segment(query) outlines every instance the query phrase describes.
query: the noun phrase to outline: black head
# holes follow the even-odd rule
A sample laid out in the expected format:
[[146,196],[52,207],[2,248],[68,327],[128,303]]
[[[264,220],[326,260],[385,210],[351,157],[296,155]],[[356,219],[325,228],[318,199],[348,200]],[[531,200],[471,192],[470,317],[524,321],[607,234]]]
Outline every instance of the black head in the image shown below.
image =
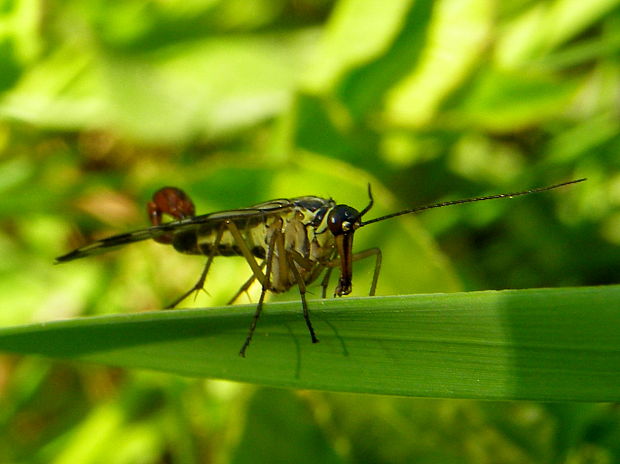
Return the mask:
[[334,207],[328,216],[327,223],[330,232],[335,236],[352,233],[361,226],[361,219],[360,214],[356,209],[344,204],[341,204]]

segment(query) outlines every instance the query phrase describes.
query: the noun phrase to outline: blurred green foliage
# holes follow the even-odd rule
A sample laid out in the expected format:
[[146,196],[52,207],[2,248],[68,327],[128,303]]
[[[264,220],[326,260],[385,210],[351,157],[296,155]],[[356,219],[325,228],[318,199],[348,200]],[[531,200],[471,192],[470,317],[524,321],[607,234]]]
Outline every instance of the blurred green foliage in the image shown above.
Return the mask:
[[[60,267],[51,266],[54,257],[94,237],[146,225],[143,207],[152,192],[163,185],[177,185],[191,194],[201,212],[237,207],[275,198],[316,193],[361,208],[367,203],[366,184],[371,181],[377,198],[376,215],[411,205],[544,185],[583,176],[588,182],[566,190],[518,200],[480,203],[377,224],[358,233],[356,249],[381,245],[385,258],[378,294],[618,283],[620,275],[620,2],[612,0],[438,0],[380,2],[376,0],[262,0],[76,1],[0,0],[0,288],[3,325],[84,315],[158,308],[194,283],[203,260],[178,255],[156,244],[140,244],[114,254]],[[68,365],[4,356],[0,360],[0,461],[37,463],[290,462],[293,455],[329,462],[523,462],[610,463],[620,461],[620,418],[615,405],[505,404],[439,400],[420,400],[268,390],[213,381],[195,381],[154,374]],[[197,305],[223,303],[249,275],[243,261],[232,259],[218,262]],[[363,295],[368,287],[371,263],[355,267],[355,292]]]

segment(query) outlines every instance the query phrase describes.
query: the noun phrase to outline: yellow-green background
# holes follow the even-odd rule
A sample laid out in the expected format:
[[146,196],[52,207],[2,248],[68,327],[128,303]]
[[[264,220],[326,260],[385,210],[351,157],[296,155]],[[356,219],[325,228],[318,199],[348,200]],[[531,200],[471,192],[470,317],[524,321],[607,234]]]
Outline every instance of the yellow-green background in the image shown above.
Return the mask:
[[[190,286],[198,276],[203,259],[180,255],[158,244],[136,244],[121,252],[55,267],[53,258],[90,239],[147,225],[144,206],[155,189],[167,184],[181,187],[195,199],[199,213],[238,207],[275,198],[312,194],[331,197],[360,209],[367,204],[366,185],[371,182],[377,202],[369,217],[420,204],[550,184],[583,176],[589,182],[535,197],[450,208],[369,226],[356,235],[356,250],[379,245],[385,254],[378,295],[430,292],[618,283],[620,272],[620,1],[445,0],[441,1],[318,0],[16,1],[0,1],[0,322],[3,326],[88,315],[158,309]],[[61,363],[3,355],[0,359],[0,463],[154,463],[229,462],[612,463],[620,460],[620,416],[615,405],[511,403],[411,399],[265,389],[224,382]],[[240,258],[216,261],[204,294],[189,306],[224,304],[250,273]],[[354,295],[367,294],[373,264],[360,262],[354,273]],[[295,289],[279,299],[297,299]]]

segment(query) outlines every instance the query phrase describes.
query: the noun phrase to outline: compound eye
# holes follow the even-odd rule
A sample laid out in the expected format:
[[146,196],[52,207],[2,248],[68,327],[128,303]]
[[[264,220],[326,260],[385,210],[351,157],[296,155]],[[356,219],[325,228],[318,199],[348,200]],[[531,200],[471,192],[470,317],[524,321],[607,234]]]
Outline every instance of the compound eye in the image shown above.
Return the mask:
[[329,214],[327,223],[330,231],[335,236],[350,232],[359,227],[359,212],[355,209],[346,205],[336,205]]

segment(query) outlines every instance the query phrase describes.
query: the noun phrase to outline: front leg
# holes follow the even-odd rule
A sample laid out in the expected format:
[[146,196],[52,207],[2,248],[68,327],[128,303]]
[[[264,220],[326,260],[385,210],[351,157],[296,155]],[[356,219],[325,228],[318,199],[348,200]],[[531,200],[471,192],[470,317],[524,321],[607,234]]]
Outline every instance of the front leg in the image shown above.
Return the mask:
[[[375,255],[375,267],[373,273],[373,277],[369,293],[369,296],[374,296],[375,294],[382,262],[382,254],[380,248],[373,248],[353,254],[352,257],[352,261],[355,262]],[[332,269],[340,266],[340,258],[335,258],[323,265],[328,268],[328,269],[322,281],[321,285],[323,288],[323,298],[325,298],[328,284]],[[338,292],[337,288],[333,296],[338,296]]]

